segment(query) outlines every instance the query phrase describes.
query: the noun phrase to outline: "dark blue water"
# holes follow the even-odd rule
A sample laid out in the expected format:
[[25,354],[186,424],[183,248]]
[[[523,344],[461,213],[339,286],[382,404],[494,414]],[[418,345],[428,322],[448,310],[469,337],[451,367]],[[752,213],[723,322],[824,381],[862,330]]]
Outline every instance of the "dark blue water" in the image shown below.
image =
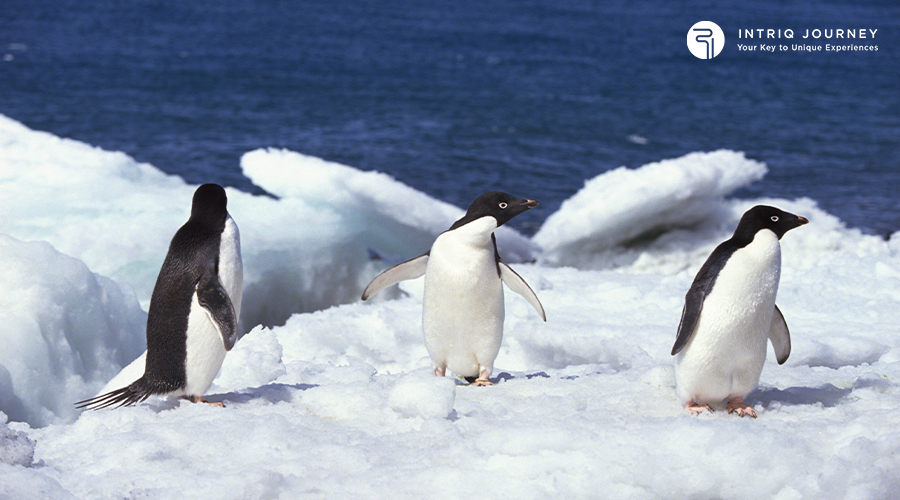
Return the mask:
[[[885,235],[900,230],[900,6],[895,2],[759,2],[743,7],[724,2],[613,1],[549,0],[510,2],[496,0],[424,1],[290,1],[2,0],[0,12],[0,112],[29,126],[127,154],[194,183],[213,181],[260,193],[239,171],[240,155],[259,147],[282,147],[360,168],[383,171],[435,197],[464,207],[481,191],[499,189],[541,200],[542,206],[515,219],[513,226],[530,233],[591,176],[622,165],[631,167],[692,152],[730,148],[768,164],[771,173],[738,196],[810,197],[854,227]],[[804,29],[875,28],[878,52],[744,54],[735,48],[740,28],[790,28],[798,31],[795,44]],[[711,61],[697,60],[686,48],[687,29],[701,19],[717,22],[727,35],[723,53]]]

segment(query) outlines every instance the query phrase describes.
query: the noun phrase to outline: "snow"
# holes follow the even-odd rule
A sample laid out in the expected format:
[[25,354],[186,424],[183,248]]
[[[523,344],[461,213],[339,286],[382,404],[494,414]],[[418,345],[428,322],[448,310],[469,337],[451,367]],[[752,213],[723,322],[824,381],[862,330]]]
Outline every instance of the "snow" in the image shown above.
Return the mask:
[[0,410],[14,420],[25,421],[36,426],[73,421],[78,415],[68,395],[84,394],[97,389],[145,349],[145,315],[133,294],[110,280],[92,273],[81,261],[57,252],[46,242],[24,242],[0,233],[0,329]]
[[[71,403],[90,396],[142,350],[148,292],[172,234],[186,219],[193,187],[122,155],[35,131],[0,116],[0,263],[0,498],[456,498],[484,496],[515,498],[890,498],[900,485],[900,434],[895,413],[900,405],[900,233],[887,241],[848,228],[809,199],[730,199],[728,193],[765,175],[765,166],[734,151],[700,153],[598,176],[550,217],[532,241],[510,230],[499,243],[500,252],[536,291],[548,314],[544,324],[520,296],[506,293],[506,331],[495,367],[496,386],[482,389],[432,375],[421,332],[422,279],[404,282],[391,298],[362,303],[357,299],[367,281],[391,263],[417,255],[462,212],[387,177],[283,150],[252,150],[241,160],[245,174],[277,198],[228,191],[229,209],[242,230],[246,274],[244,335],[230,352],[207,397],[226,408],[153,398],[135,407],[77,413]],[[743,211],[758,203],[772,204],[811,220],[782,239],[783,265],[778,303],[792,332],[792,356],[779,367],[770,351],[759,386],[747,399],[760,416],[754,420],[717,412],[692,418],[676,402],[671,351],[686,289],[711,249],[730,234]],[[370,248],[385,258],[370,261]]]
[[29,438],[25,432],[10,429],[7,425],[8,419],[5,414],[0,414],[0,442],[3,446],[0,450],[0,463],[14,465],[30,466],[33,462],[34,448],[34,441]]

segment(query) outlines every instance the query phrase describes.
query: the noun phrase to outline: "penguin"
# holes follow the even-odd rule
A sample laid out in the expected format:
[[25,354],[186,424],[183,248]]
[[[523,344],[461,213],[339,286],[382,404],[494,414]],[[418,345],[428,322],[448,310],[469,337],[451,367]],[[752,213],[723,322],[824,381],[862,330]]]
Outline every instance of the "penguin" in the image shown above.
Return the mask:
[[[148,312],[146,333],[147,343],[143,376],[125,387],[76,403],[78,409],[98,409],[113,406],[126,406],[144,401],[151,395],[182,397],[195,403],[204,402],[203,396],[220,369],[226,353],[235,345],[242,297],[243,268],[238,227],[228,212],[225,189],[215,184],[204,184],[194,191],[190,219],[177,231],[172,239],[152,293]],[[208,403],[219,406],[223,403]]]
[[766,357],[767,341],[771,341],[779,365],[787,360],[791,349],[790,334],[783,315],[775,303],[781,268],[780,240],[787,231],[808,223],[807,219],[770,206],[758,205],[744,213],[732,237],[716,247],[697,274],[687,294],[675,342],[671,352],[675,359],[676,388],[679,399],[692,414],[713,410],[711,405],[724,402],[729,413],[757,417],[756,412],[742,400],[757,386]]
[[520,213],[537,206],[538,202],[495,191],[482,194],[474,200],[463,217],[438,236],[428,252],[390,268],[378,275],[364,290],[361,300],[366,300],[386,287],[402,281],[425,276],[423,303],[423,328],[426,348],[432,360],[434,375],[443,377],[448,369],[477,387],[493,385],[489,379],[502,339],[504,316],[503,283],[526,299],[546,322],[546,316],[542,304],[527,283],[502,260],[498,252],[494,230]]

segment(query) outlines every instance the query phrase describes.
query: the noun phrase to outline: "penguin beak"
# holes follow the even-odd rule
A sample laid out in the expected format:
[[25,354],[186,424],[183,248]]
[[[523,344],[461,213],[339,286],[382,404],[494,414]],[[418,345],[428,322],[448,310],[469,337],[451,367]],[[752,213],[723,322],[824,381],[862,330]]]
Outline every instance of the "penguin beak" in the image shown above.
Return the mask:
[[526,208],[526,209],[530,209],[535,207],[539,205],[538,201],[528,199],[526,200],[525,200],[523,204]]
[[797,216],[798,220],[797,221],[798,225],[803,225],[809,223],[809,220],[806,218],[801,216]]

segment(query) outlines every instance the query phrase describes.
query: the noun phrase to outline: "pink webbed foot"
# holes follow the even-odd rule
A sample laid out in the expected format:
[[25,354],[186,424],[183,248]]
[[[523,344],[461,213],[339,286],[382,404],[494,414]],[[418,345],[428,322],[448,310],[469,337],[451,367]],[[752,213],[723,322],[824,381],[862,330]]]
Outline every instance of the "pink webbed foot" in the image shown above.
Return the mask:
[[482,370],[479,374],[478,378],[473,382],[469,385],[480,386],[490,386],[494,385],[489,379],[490,372],[486,370]]
[[748,415],[754,418],[757,418],[757,415],[754,409],[744,403],[742,397],[737,397],[730,400],[727,404],[727,409],[729,414],[733,413],[737,413],[741,417]]
[[202,398],[202,396],[196,395],[192,396],[183,396],[183,398],[194,403],[203,403],[207,404],[211,406],[225,407],[224,402],[210,402]]
[[713,408],[708,404],[701,405],[691,400],[686,404],[685,408],[689,411],[691,415],[698,416],[704,411],[712,413],[714,412]]
[[446,376],[445,375],[446,369],[441,367],[434,367],[434,372],[435,376],[442,377]]

